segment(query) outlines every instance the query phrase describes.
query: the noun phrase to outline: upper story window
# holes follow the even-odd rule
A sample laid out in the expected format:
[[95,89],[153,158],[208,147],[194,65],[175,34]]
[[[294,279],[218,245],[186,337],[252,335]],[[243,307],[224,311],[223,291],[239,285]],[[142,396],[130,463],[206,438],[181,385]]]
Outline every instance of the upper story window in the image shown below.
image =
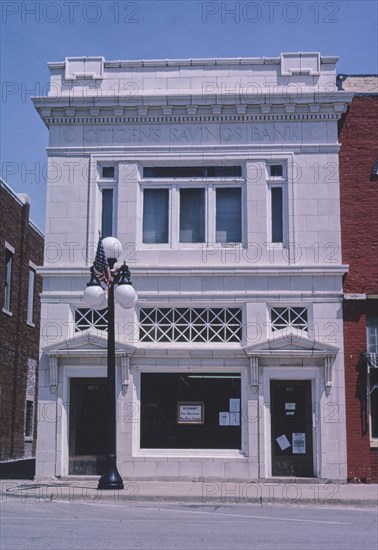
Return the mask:
[[284,239],[283,232],[283,190],[282,186],[272,186],[271,189],[271,242],[276,243],[282,243]]
[[279,164],[273,164],[271,165],[270,166],[270,176],[273,177],[283,177],[283,165]]
[[143,212],[143,243],[168,243],[169,213],[169,189],[145,189],[143,199],[144,199]]
[[113,217],[114,209],[114,189],[102,188],[102,203],[101,226],[101,234],[103,238],[114,235],[114,215]]
[[287,182],[284,176],[284,166],[281,164],[269,164],[267,168],[268,198],[268,238],[271,243],[278,243],[284,245],[288,240],[288,227]]
[[104,179],[110,179],[114,180],[115,178],[115,167],[113,166],[107,166],[103,165],[102,167],[101,165],[101,178]]
[[230,243],[242,243],[242,220],[243,182],[238,179],[241,174],[241,167],[236,166],[222,167],[194,167],[160,167],[144,168],[143,175],[152,179],[142,181],[143,203],[143,214],[142,243],[147,244],[169,244],[175,248],[182,244],[211,242]]
[[242,171],[241,166],[237,165],[236,166],[230,165],[220,165],[216,166],[173,166],[143,167],[143,178],[206,178],[238,178],[242,177]]
[[3,297],[3,311],[10,313],[11,311],[11,299],[12,279],[13,271],[14,249],[10,245],[6,245],[5,252],[4,280]]
[[179,239],[180,243],[205,243],[205,189],[201,188],[181,188],[179,192],[180,194],[180,207],[179,211],[180,225],[180,234]]
[[293,328],[308,332],[308,312],[307,308],[299,307],[272,307],[270,311],[270,316],[272,332],[273,332],[290,328]]
[[35,284],[35,278],[36,272],[34,268],[29,266],[28,292],[28,298],[27,319],[27,323],[33,326],[34,322],[34,306]]
[[241,188],[230,188],[220,188],[216,189],[216,242],[222,243],[227,242],[233,242],[240,243],[242,240],[242,192]]
[[140,342],[194,342],[198,343],[215,342],[219,343],[234,342],[240,342],[242,337],[242,310],[238,308],[141,308],[140,313]]
[[114,165],[110,165],[99,163],[98,168],[98,183],[100,194],[100,223],[99,228],[103,238],[115,235],[116,233],[116,196],[117,174],[116,168]]

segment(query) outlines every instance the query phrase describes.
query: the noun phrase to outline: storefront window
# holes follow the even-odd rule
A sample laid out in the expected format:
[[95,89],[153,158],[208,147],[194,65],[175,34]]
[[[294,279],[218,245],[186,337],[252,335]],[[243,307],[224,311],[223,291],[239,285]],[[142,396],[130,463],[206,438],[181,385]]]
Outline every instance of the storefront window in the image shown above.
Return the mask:
[[141,380],[141,448],[210,449],[241,449],[241,375],[237,373],[142,373]]

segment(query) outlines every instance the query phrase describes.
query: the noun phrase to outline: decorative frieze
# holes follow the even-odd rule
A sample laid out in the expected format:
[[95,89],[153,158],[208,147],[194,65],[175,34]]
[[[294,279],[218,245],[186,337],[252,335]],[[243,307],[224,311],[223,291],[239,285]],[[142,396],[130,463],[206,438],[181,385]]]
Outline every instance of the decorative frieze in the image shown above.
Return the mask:
[[347,108],[345,104],[330,106],[324,106],[322,111],[319,105],[315,106],[301,107],[301,112],[295,104],[282,106],[264,106],[228,105],[228,114],[222,114],[222,106],[213,106],[209,112],[209,107],[186,107],[187,114],[182,114],[182,106],[179,114],[174,113],[178,108],[170,107],[154,108],[153,114],[149,114],[149,109],[145,107],[108,108],[104,107],[100,110],[99,108],[61,109],[50,109],[40,108],[39,112],[47,126],[58,125],[91,124],[142,124],[203,123],[216,122],[220,123],[235,122],[288,122],[295,121],[300,122],[337,121]]

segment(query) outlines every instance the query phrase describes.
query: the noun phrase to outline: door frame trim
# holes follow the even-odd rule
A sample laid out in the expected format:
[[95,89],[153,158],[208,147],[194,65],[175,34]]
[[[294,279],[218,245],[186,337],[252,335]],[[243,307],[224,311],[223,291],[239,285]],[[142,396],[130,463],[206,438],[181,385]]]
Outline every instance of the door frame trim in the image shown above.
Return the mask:
[[261,477],[266,478],[272,478],[271,434],[271,415],[270,404],[271,400],[270,389],[270,380],[307,380],[311,381],[311,390],[313,425],[312,431],[313,445],[313,466],[314,478],[320,477],[320,429],[316,429],[320,424],[320,415],[319,406],[321,397],[320,390],[321,386],[320,373],[321,369],[314,367],[264,367],[263,378],[263,386],[260,398],[263,402],[262,428],[260,434],[260,457],[259,457]]
[[57,431],[56,476],[68,476],[69,466],[69,452],[70,404],[71,397],[70,392],[70,386],[71,378],[106,378],[107,372],[106,367],[98,366],[87,366],[83,367],[79,366],[62,366],[60,373],[61,378],[58,384],[56,429]]

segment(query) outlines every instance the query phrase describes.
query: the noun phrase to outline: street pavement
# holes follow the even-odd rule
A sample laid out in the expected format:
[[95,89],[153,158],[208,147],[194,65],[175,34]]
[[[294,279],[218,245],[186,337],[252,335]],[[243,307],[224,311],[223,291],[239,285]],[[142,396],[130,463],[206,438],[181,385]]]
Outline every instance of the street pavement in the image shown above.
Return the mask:
[[20,480],[0,480],[0,497],[2,502],[20,500],[25,501],[31,499],[35,501],[112,502],[116,503],[127,502],[164,502],[214,504],[256,504],[261,506],[276,504],[301,505],[333,505],[377,507],[378,499],[378,484],[344,484],[323,482],[316,480],[307,483],[285,480],[279,482],[229,481],[124,481],[124,489],[116,491],[112,490],[97,490],[98,477],[84,477],[80,479],[70,479],[46,482],[39,482]]
[[146,502],[128,501],[116,504],[108,501],[36,501],[19,499],[2,501],[0,517],[1,521],[0,546],[2,550],[108,550],[112,549],[123,550],[135,549],[148,550],[309,550],[376,550],[378,542],[377,521],[377,512],[375,508],[313,505],[273,504],[199,504],[164,502]]

